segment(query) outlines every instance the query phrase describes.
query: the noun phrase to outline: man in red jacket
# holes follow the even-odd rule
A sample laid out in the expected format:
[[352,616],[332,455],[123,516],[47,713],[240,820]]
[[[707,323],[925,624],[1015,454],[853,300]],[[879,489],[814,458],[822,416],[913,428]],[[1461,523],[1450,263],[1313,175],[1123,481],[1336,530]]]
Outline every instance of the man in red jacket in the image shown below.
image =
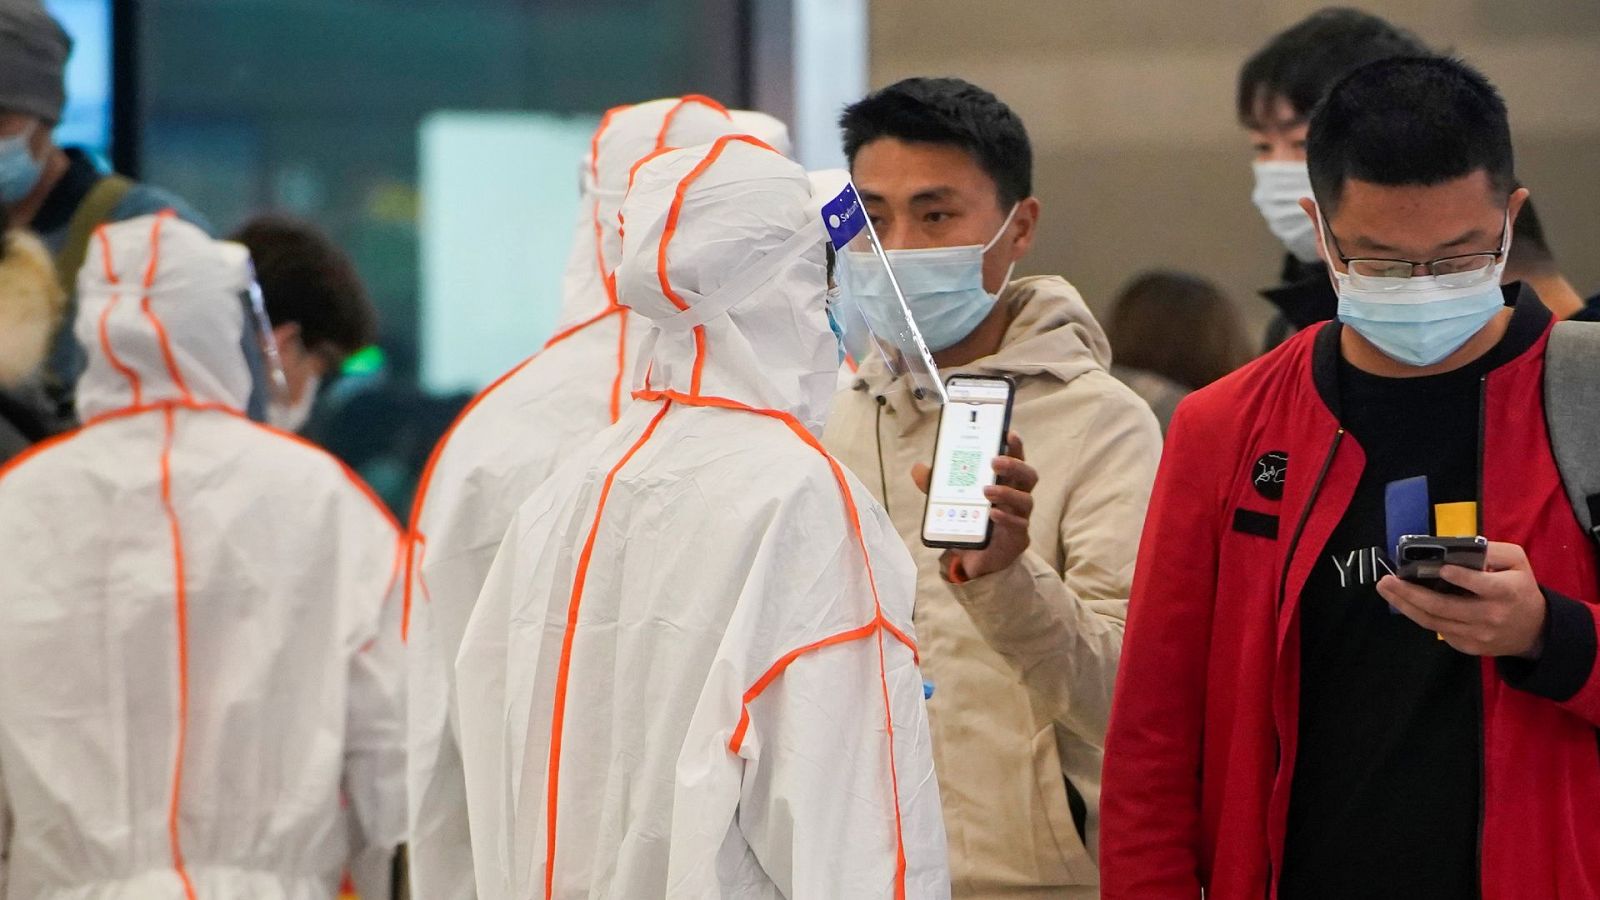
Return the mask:
[[[1562,486],[1547,433],[1541,388],[1551,315],[1525,285],[1498,287],[1511,230],[1528,192],[1516,187],[1505,104],[1483,76],[1457,60],[1414,58],[1379,61],[1355,71],[1334,88],[1313,116],[1307,148],[1315,201],[1305,200],[1340,300],[1338,321],[1304,331],[1269,356],[1187,399],[1172,423],[1139,557],[1105,762],[1101,854],[1104,898],[1123,898],[1459,898],[1600,897],[1600,672],[1596,666],[1600,565]],[[1486,572],[1446,566],[1442,576],[1460,593],[1443,593],[1395,578],[1387,523],[1390,494],[1412,498],[1442,534],[1458,519],[1490,540]],[[1425,476],[1427,500],[1390,485]]]

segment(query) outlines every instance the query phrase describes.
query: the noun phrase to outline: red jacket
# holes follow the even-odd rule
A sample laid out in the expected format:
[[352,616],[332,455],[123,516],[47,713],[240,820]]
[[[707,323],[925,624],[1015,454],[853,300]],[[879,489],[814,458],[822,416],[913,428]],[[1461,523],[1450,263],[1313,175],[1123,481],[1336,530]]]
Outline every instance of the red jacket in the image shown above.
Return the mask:
[[[1268,356],[1184,401],[1173,420],[1139,555],[1104,767],[1101,845],[1103,898],[1190,898],[1262,900],[1276,895],[1297,746],[1300,660],[1299,599],[1314,564],[1350,502],[1366,460],[1362,447],[1339,426],[1336,384],[1340,326],[1332,323],[1302,333]],[[1595,666],[1600,566],[1563,490],[1545,425],[1542,380],[1551,315],[1528,293],[1521,297],[1509,327],[1533,338],[1532,347],[1486,375],[1481,429],[1481,516],[1484,536],[1523,546],[1550,601],[1546,650],[1538,663],[1482,661],[1484,753],[1480,853],[1482,895],[1485,899],[1600,898],[1600,671]],[[1281,460],[1270,453],[1287,454],[1280,500],[1252,487],[1256,476],[1272,479]]]

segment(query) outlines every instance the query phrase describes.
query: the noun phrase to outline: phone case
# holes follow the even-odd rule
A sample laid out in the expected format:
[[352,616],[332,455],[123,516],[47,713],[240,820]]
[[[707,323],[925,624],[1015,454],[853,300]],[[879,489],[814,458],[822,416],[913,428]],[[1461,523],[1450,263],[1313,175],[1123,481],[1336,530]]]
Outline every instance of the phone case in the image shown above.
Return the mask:
[[[947,389],[953,380],[1002,382],[1007,385],[1008,391],[1001,433],[1001,443],[996,455],[1003,455],[1007,450],[1005,436],[1009,433],[1016,388],[1015,380],[1007,376],[951,375],[945,382]],[[919,535],[924,546],[940,549],[975,550],[985,549],[992,539],[993,523],[989,521],[982,542],[966,542],[930,540],[926,535],[928,506],[932,501],[931,496],[926,496],[919,526]],[[942,410],[934,446],[936,454],[943,428]]]
[[[1465,568],[1481,570],[1485,567],[1487,543],[1483,537],[1462,538],[1421,535],[1404,535],[1400,539],[1396,554],[1399,559],[1397,574],[1401,579],[1415,583],[1443,593],[1461,593],[1460,589],[1441,579],[1438,574],[1443,565],[1453,565]],[[1405,561],[1405,550],[1418,544],[1442,546],[1444,552],[1441,558],[1435,559]]]

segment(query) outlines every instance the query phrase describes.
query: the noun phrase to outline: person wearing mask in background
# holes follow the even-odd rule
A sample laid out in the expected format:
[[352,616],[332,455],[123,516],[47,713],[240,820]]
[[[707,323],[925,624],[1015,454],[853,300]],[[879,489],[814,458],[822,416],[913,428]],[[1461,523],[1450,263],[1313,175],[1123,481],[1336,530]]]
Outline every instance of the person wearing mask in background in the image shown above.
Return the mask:
[[[58,279],[69,298],[69,319],[72,289],[89,250],[91,235],[99,225],[172,209],[182,218],[209,232],[209,226],[187,203],[169,192],[100,169],[83,148],[57,146],[52,135],[65,107],[65,67],[73,42],[39,0],[0,0],[0,202],[14,226],[27,228],[39,236],[53,256]],[[44,382],[49,408],[45,413],[70,424],[73,386],[85,363],[68,329],[62,328],[54,338]]]
[[[1372,62],[1338,83],[1312,117],[1307,150],[1315,200],[1304,203],[1340,296],[1339,320],[1304,332],[1259,361],[1184,401],[1172,426],[1142,546],[1106,759],[1102,856],[1105,898],[1442,898],[1592,897],[1600,878],[1599,668],[1596,664],[1600,561],[1562,481],[1544,403],[1553,318],[1527,284],[1501,287],[1500,277],[1526,190],[1517,188],[1506,105],[1484,76],[1458,60],[1409,58]],[[1448,594],[1392,575],[1394,526],[1488,537],[1487,571],[1444,565]],[[1563,356],[1562,371],[1584,369],[1592,392],[1600,366]],[[1574,413],[1558,406],[1550,423]]]
[[543,484],[517,512],[471,617],[458,662],[461,733],[480,893],[485,898],[948,898],[949,876],[911,620],[915,569],[882,509],[818,441],[836,382],[841,349],[832,331],[822,206],[844,183],[815,192],[804,170],[752,137],[735,135],[645,161],[621,206],[625,232],[615,279],[620,302],[650,323],[635,403]]
[[1114,303],[1106,328],[1114,361],[1111,372],[1149,403],[1165,431],[1178,403],[1184,396],[1217,380],[1248,362],[1251,357],[1249,342],[1233,302],[1210,281],[1189,273],[1155,270],[1138,275],[1122,289]]
[[1238,121],[1246,130],[1252,147],[1255,186],[1251,197],[1272,232],[1286,248],[1279,286],[1260,292],[1277,310],[1267,329],[1264,350],[1271,350],[1297,331],[1335,317],[1337,301],[1319,254],[1315,231],[1304,215],[1299,203],[1312,195],[1306,164],[1306,135],[1311,111],[1330,87],[1350,71],[1380,58],[1426,56],[1430,50],[1414,35],[1376,16],[1353,8],[1331,7],[1320,10],[1277,35],[1245,62],[1238,77],[1236,104]]
[[268,402],[267,423],[288,431],[300,431],[309,419],[320,386],[337,374],[346,359],[377,340],[377,314],[351,258],[316,225],[284,215],[264,214],[248,221],[229,238],[248,247],[269,319],[273,324],[273,344],[287,383],[287,396]]
[[1556,318],[1595,322],[1600,321],[1600,297],[1585,301],[1560,270],[1545,235],[1542,224],[1531,200],[1525,203],[1514,225],[1512,242],[1503,279],[1508,284],[1521,281],[1529,286]]
[[366,897],[387,897],[390,861],[404,828],[401,672],[397,634],[379,620],[398,611],[399,531],[362,485],[326,453],[248,419],[240,412],[253,383],[240,341],[266,339],[251,308],[249,254],[167,214],[102,227],[80,280],[75,332],[89,358],[76,398],[85,426],[30,449],[0,474],[0,687],[0,895],[34,900],[333,896],[348,865]]
[[65,295],[58,284],[47,249],[31,234],[7,227],[4,212],[0,209],[0,464],[59,430],[43,402],[38,376],[65,309]]
[[[883,502],[919,569],[916,618],[924,669],[934,688],[928,711],[950,845],[954,895],[969,898],[1097,896],[1095,854],[1101,755],[1137,541],[1160,451],[1160,429],[1147,405],[1106,371],[1112,357],[1104,334],[1075,289],[1060,277],[1011,278],[1014,267],[1033,245],[1041,204],[1032,194],[1032,153],[1023,122],[993,94],[958,79],[913,78],[882,89],[846,109],[840,122],[854,183],[889,257],[912,314],[943,372],[1010,376],[1017,384],[1012,424],[1040,464],[1037,472],[1016,457],[996,460],[994,538],[987,550],[941,555],[920,542],[925,487],[939,419],[938,405],[898,388],[881,359],[869,358],[838,397],[824,442]],[[895,303],[893,296],[856,296],[864,312]]]
[[630,368],[648,323],[636,319],[617,302],[613,272],[620,255],[619,209],[636,162],[667,147],[699,145],[724,134],[752,131],[787,153],[787,131],[781,122],[758,113],[727,109],[710,98],[688,95],[617,107],[605,113],[582,163],[582,198],[563,290],[562,326],[542,351],[513,369],[475,398],[435,448],[412,506],[404,623],[409,684],[408,757],[411,886],[415,897],[446,900],[473,897],[472,853],[458,743],[454,666],[462,635],[495,554],[519,505],[563,462],[618,418],[631,401]]

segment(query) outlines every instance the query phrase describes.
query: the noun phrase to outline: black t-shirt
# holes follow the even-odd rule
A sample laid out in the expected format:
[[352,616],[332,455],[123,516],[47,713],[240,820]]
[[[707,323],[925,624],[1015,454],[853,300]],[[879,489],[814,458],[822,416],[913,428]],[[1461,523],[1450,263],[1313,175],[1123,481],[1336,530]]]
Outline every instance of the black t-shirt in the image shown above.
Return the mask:
[[1457,900],[1477,896],[1482,743],[1480,664],[1388,607],[1374,585],[1391,567],[1385,512],[1385,486],[1404,477],[1428,476],[1431,504],[1478,500],[1480,381],[1491,368],[1525,350],[1539,334],[1515,328],[1489,354],[1453,373],[1397,380],[1371,375],[1339,361],[1340,421],[1366,454],[1366,465],[1351,503],[1312,572],[1300,600],[1302,654],[1298,749],[1292,786],[1280,896],[1286,900],[1353,897]]

